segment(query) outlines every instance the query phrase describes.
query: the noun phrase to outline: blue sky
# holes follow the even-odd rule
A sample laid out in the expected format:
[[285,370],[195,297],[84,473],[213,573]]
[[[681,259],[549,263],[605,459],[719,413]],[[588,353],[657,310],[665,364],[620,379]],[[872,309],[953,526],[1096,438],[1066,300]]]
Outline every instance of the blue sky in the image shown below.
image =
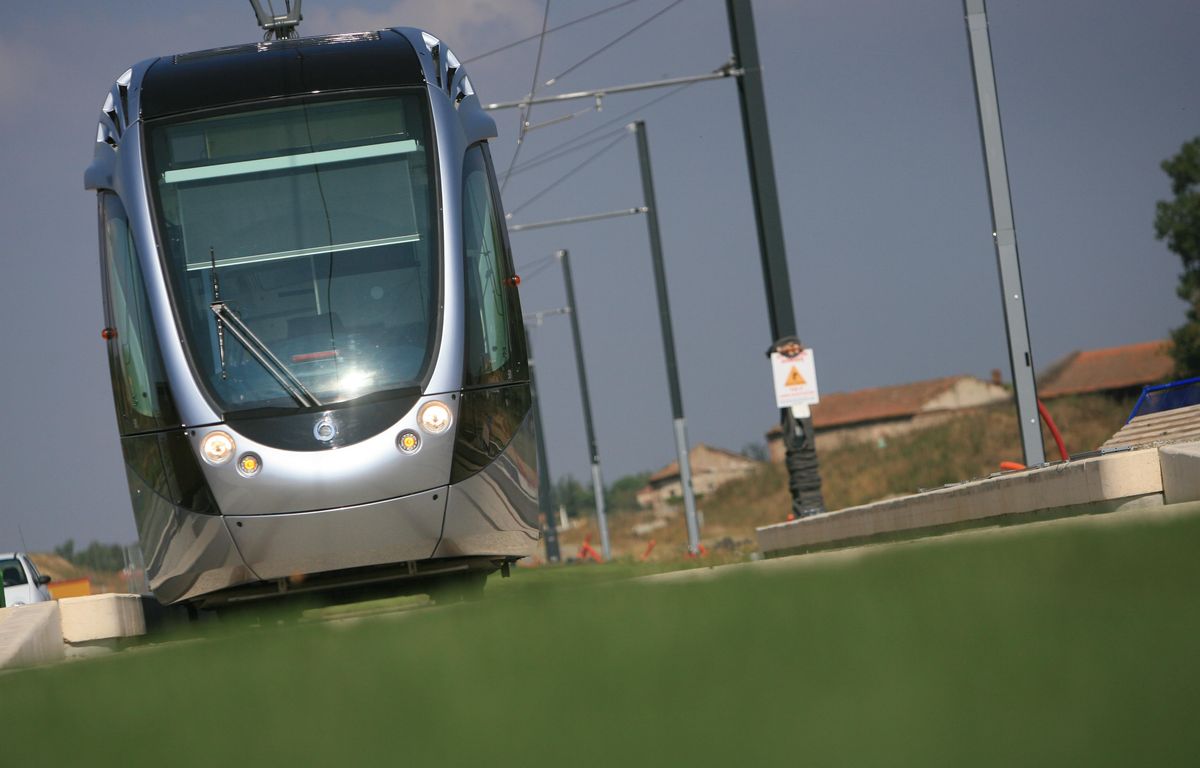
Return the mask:
[[[805,3],[756,0],[756,14],[798,327],[818,355],[821,391],[830,392],[1001,368],[1008,377],[998,284],[961,3],[956,0],[817,0]],[[80,4],[50,1],[7,6],[0,32],[1,229],[8,278],[0,282],[6,416],[0,546],[46,549],[66,539],[128,541],[134,537],[105,366],[93,196],[82,189],[100,105],[115,76],[141,58],[258,39],[248,2],[225,0],[197,4],[124,0]],[[1200,5],[1182,0],[1128,2],[993,0],[988,9],[1035,364],[1041,368],[1073,350],[1159,339],[1184,318],[1174,290],[1180,262],[1152,237],[1153,203],[1170,193],[1158,163],[1199,132]],[[734,83],[697,84],[647,107],[662,91],[609,97],[595,110],[527,134],[521,163],[627,112],[647,121],[690,439],[736,450],[759,440],[776,419],[764,349],[770,344]],[[662,466],[674,458],[670,414],[644,219],[631,218],[513,235],[526,311],[563,306],[562,277],[546,258],[559,247],[571,250],[605,479]],[[707,72],[725,63],[730,51],[722,1],[686,0],[543,92],[567,91]],[[401,25],[432,29],[466,60],[540,29],[542,0],[473,0],[441,3],[308,0],[302,32],[313,34]],[[504,193],[515,222],[538,221],[641,205],[636,149],[631,136],[531,205],[521,206],[609,141],[513,175]],[[550,316],[532,338],[543,384],[551,471],[587,477],[587,454],[567,321]],[[557,74],[667,5],[669,0],[642,0],[546,38],[539,81]],[[467,65],[483,101],[514,100],[529,91],[538,47],[530,43]],[[550,5],[551,27],[612,5],[616,0],[558,0]],[[501,112],[494,154],[503,173],[515,148],[517,113]],[[535,109],[533,123],[583,110],[585,103]]]

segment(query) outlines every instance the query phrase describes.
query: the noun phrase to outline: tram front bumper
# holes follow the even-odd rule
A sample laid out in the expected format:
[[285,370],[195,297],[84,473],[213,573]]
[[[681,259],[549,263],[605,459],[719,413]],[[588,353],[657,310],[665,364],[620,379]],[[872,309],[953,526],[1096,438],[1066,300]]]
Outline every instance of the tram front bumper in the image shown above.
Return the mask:
[[263,581],[323,572],[428,559],[432,556],[440,538],[446,509],[447,487],[442,487],[402,497],[359,505],[306,512],[264,515],[227,515],[224,520],[246,565]]

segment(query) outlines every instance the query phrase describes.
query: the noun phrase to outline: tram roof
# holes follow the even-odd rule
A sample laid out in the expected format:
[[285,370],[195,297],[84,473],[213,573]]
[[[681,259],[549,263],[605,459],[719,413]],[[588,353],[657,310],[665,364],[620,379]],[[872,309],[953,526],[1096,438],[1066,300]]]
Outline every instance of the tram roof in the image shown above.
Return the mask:
[[140,110],[142,119],[151,119],[197,110],[317,92],[418,85],[426,82],[419,58],[406,38],[393,29],[376,32],[344,34],[257,43],[212,49],[158,58],[147,70],[141,83]]

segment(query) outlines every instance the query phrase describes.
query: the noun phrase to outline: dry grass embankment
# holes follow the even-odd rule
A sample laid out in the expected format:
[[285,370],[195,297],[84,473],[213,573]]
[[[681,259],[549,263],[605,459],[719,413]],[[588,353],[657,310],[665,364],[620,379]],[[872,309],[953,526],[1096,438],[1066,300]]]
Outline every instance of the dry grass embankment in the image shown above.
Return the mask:
[[[828,509],[834,510],[986,476],[999,470],[1000,461],[1020,461],[1022,456],[1020,437],[1012,405],[1002,404],[966,414],[920,432],[889,439],[884,444],[866,443],[841,447],[820,453],[822,483]],[[697,502],[703,518],[703,541],[710,552],[707,562],[739,559],[755,549],[754,527],[785,520],[791,508],[784,467],[766,464],[754,475],[728,484]],[[1091,395],[1056,399],[1047,404],[1070,452],[1076,454],[1096,449],[1125,423],[1133,400]],[[649,532],[644,528],[654,520],[652,512],[613,514],[609,519],[613,553],[616,558],[639,559],[653,538],[656,543],[649,561],[677,559],[686,551],[686,533],[681,507],[677,517],[667,520],[667,526]],[[599,536],[590,517],[578,527],[561,533],[563,558],[574,557],[586,535],[599,550]],[[1058,460],[1059,454],[1048,428],[1042,431],[1048,460]]]
[[84,578],[88,578],[91,583],[91,594],[97,594],[113,592],[122,593],[127,589],[125,577],[121,572],[98,571],[77,566],[57,554],[43,553],[30,553],[30,557],[41,573],[50,577],[53,582]]

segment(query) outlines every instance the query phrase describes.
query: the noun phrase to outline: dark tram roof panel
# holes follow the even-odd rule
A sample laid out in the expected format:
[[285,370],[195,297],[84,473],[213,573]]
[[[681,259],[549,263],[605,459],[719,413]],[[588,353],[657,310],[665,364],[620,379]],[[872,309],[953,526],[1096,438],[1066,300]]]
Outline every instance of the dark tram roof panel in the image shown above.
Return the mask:
[[377,32],[335,35],[258,43],[214,49],[159,58],[143,76],[140,98],[141,118],[150,119],[191,111],[315,92],[335,91],[348,89],[421,85],[426,82],[417,54],[403,36],[391,30]]

